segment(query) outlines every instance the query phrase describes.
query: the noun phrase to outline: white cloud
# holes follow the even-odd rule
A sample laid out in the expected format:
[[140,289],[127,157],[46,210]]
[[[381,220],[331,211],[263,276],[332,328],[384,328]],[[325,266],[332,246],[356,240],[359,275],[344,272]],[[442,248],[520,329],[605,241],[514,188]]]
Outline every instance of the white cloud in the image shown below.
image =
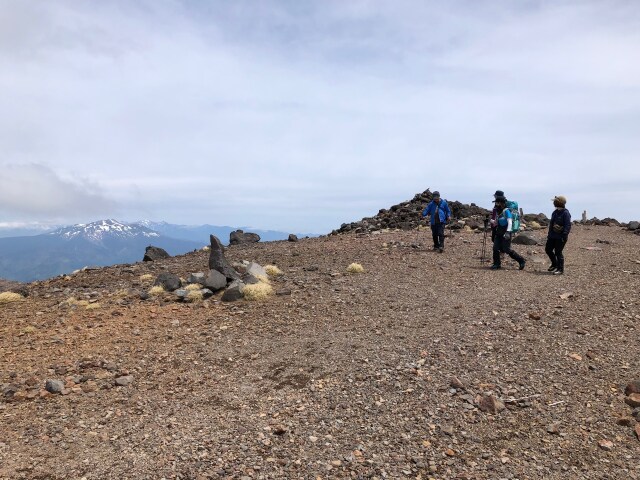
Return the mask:
[[[505,189],[535,212],[549,210],[548,198],[560,192],[576,200],[575,209],[628,219],[639,216],[640,194],[621,185],[640,181],[636,152],[640,151],[640,68],[634,58],[640,47],[640,14],[634,2],[418,2],[335,1],[321,2],[186,2],[163,0],[131,3],[15,2],[0,6],[0,111],[0,150],[7,162],[18,165],[43,164],[58,172],[74,172],[103,186],[107,195],[126,206],[125,216],[146,216],[184,223],[252,224],[258,227],[324,231],[389,206],[431,186],[445,192],[448,198],[487,204],[496,188]],[[589,194],[593,189],[627,193],[615,210]],[[52,215],[42,200],[41,218]]]

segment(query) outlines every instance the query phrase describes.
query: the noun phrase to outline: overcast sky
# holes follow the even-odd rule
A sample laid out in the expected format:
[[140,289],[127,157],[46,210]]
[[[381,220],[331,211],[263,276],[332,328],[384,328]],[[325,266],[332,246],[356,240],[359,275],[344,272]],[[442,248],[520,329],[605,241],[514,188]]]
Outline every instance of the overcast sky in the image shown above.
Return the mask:
[[186,224],[246,225],[290,231],[323,233],[409,198],[428,187],[439,190],[445,198],[489,206],[495,189],[503,189],[528,212],[552,212],[551,197],[564,193],[575,219],[585,208],[590,216],[640,220],[640,10],[636,1],[327,1],[74,1],[0,0],[0,222],[75,223],[110,217],[124,220],[151,219]]

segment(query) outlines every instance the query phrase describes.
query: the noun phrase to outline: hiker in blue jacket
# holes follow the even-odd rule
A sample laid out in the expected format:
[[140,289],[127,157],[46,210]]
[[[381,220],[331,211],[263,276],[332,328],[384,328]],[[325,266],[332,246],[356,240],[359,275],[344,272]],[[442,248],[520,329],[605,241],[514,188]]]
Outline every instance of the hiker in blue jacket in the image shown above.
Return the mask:
[[497,196],[495,200],[495,207],[498,211],[496,232],[493,247],[493,264],[490,268],[493,270],[501,269],[501,262],[500,253],[505,253],[518,262],[520,270],[524,269],[526,261],[521,255],[511,249],[511,236],[513,215],[510,210],[506,206],[506,198],[503,196]]
[[564,273],[564,261],[563,250],[566,244],[571,228],[571,217],[570,212],[565,208],[567,200],[565,196],[554,196],[553,202],[555,209],[551,216],[548,235],[545,250],[551,261],[551,265],[548,270],[555,275],[560,275]]
[[422,212],[422,217],[430,216],[430,222],[434,246],[433,248],[441,253],[444,251],[444,242],[445,236],[444,232],[446,223],[451,219],[451,211],[446,200],[441,199],[439,191],[434,191],[432,195],[432,200]]

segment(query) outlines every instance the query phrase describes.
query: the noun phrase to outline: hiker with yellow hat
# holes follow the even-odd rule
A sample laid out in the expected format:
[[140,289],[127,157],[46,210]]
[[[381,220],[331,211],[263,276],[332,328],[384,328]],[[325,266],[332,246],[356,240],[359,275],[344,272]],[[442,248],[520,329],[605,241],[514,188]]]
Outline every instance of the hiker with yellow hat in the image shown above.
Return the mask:
[[570,213],[566,208],[567,198],[559,194],[552,199],[555,209],[552,214],[551,217],[545,250],[551,261],[551,265],[548,270],[555,275],[560,275],[564,273],[564,261],[563,250],[566,244],[571,228],[571,217]]

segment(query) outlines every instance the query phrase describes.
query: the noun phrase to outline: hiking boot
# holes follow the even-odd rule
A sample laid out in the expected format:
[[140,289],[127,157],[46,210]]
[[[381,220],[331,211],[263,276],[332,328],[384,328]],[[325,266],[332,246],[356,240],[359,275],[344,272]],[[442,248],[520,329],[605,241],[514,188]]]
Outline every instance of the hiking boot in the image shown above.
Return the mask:
[[565,272],[563,270],[557,269],[553,272],[553,275],[561,275]]
[[523,270],[525,267],[526,262],[525,260],[521,260],[523,261],[519,262],[519,270]]
[[557,267],[555,265],[551,265],[548,269],[549,272],[555,272],[553,271],[557,270]]
[[442,247],[438,248],[438,252],[441,253],[445,252],[444,251],[444,249],[445,248]]
[[495,264],[491,265],[490,269],[492,270],[496,270],[501,269],[501,265],[498,265]]

